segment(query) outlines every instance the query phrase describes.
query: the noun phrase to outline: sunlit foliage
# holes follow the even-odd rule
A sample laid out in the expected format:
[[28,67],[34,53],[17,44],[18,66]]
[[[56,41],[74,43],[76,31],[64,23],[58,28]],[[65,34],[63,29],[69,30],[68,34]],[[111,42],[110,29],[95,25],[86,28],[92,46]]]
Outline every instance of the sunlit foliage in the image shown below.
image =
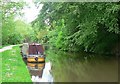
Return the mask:
[[45,35],[49,37],[49,43],[54,46],[62,50],[73,51],[78,51],[83,50],[87,52],[104,53],[108,54],[109,53],[110,53],[113,48],[119,40],[120,32],[120,24],[119,26],[120,20],[120,5],[118,2],[114,3],[113,2],[91,3],[76,3],[78,2],[70,3],[66,2],[62,3],[63,2],[57,3],[49,2],[45,2],[43,7],[39,14],[37,19],[36,20],[32,22],[34,28],[35,23],[36,24],[38,24],[38,28],[39,30],[43,28],[45,28],[49,30],[49,34],[47,34]]
[[28,24],[23,21],[15,19],[17,18],[15,17],[19,17],[23,15],[21,11],[25,5],[25,3],[23,2],[11,2],[3,1],[2,4],[2,45],[13,44],[17,44],[25,42],[33,41],[34,39],[34,32],[31,27],[32,26]]

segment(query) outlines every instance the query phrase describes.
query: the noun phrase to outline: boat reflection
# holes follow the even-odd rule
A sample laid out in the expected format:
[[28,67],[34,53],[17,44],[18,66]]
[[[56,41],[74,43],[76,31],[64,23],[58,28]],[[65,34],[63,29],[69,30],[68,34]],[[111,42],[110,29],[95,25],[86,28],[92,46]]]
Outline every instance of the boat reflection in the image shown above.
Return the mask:
[[30,73],[32,82],[35,82],[33,83],[38,82],[51,82],[52,84],[53,80],[53,77],[51,73],[51,63],[50,62],[44,63],[46,62],[42,63],[29,63],[28,61],[27,65],[29,72]]
[[33,76],[37,76],[42,77],[43,70],[45,66],[45,63],[27,63],[27,66],[32,77]]

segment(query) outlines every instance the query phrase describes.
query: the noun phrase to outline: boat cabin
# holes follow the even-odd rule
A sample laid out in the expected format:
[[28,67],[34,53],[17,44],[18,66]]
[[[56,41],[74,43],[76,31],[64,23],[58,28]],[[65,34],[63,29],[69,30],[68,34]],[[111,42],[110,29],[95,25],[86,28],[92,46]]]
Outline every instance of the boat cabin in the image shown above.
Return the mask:
[[44,62],[45,61],[45,57],[44,50],[43,46],[37,43],[34,43],[30,44],[24,43],[21,49],[21,51],[23,58],[26,58],[28,62]]

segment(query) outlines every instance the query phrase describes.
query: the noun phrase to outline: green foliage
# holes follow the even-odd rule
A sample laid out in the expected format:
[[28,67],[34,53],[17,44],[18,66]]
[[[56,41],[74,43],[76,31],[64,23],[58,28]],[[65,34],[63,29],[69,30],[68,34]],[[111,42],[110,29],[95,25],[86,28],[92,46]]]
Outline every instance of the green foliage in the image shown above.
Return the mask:
[[32,41],[34,36],[34,30],[33,32],[31,26],[27,24],[22,21],[18,20],[19,21],[13,21],[13,18],[12,18],[10,19],[9,20],[7,23],[3,23],[2,30],[2,43],[3,45],[12,44],[16,44],[24,42],[22,41],[28,41],[26,42],[31,41]]
[[21,10],[25,4],[24,2],[18,2],[6,1],[2,1],[2,20],[5,21],[6,21],[8,17],[17,15],[21,15],[21,11],[20,13]]
[[49,43],[63,50],[76,51],[83,50],[87,52],[104,53],[108,54],[109,53],[110,53],[113,48],[118,41],[118,36],[120,36],[120,24],[119,26],[120,20],[119,16],[120,10],[120,5],[117,1],[116,3],[111,2],[105,3],[107,2],[97,3],[75,3],[77,2],[71,3],[63,3],[65,2],[59,3],[48,2],[46,3],[41,3],[44,4],[42,9],[36,20],[32,22],[33,26],[33,28],[35,24],[39,24],[38,26],[41,30],[41,28],[45,28],[49,30],[49,32],[47,36],[49,37]]
[[2,18],[2,45],[12,44],[16,44],[24,42],[30,42],[35,40],[35,33],[32,29],[31,25],[24,22],[20,20],[16,20],[17,15],[18,16],[22,16],[22,15],[21,11],[25,4],[24,2],[8,2],[10,3],[6,2],[3,2],[2,5],[3,5],[2,10],[3,13]]

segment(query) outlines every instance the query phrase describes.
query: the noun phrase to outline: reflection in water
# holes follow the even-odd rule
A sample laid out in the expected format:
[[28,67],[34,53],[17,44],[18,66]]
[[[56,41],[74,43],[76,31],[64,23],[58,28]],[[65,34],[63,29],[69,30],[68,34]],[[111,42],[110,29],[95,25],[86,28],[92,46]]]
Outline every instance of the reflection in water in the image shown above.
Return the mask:
[[53,78],[50,72],[51,68],[51,66],[50,62],[46,63],[27,63],[28,68],[32,78],[31,78],[33,82],[53,82]]
[[32,77],[37,77],[37,75],[40,79],[42,76],[43,71],[45,64],[46,63],[27,63],[27,66]]
[[53,68],[52,67],[52,71],[55,83],[56,82],[117,82],[118,80],[118,63],[116,58],[111,56],[104,56],[96,55],[85,53],[67,53],[60,51],[56,51],[58,52],[51,50],[49,50],[46,52],[48,56],[47,55],[47,60],[51,60]]
[[43,75],[41,81],[44,82],[53,82],[53,78],[51,74],[51,63],[49,62],[45,64],[45,69],[44,67]]
[[[46,53],[47,55],[46,60],[51,62],[44,63],[30,63],[24,62],[26,63],[28,68],[31,75],[31,80],[32,78],[33,83],[38,84],[40,84],[37,82],[48,82],[52,83],[54,77],[54,82],[117,82],[118,80],[118,63],[116,58],[111,56],[104,56],[96,55],[85,53],[66,53],[61,51],[47,50]],[[52,62],[52,75],[51,72],[51,64]]]
[[40,84],[35,82],[47,82],[52,83],[53,82],[53,78],[51,74],[51,63],[50,62],[44,63],[32,63],[26,62],[24,59],[24,61],[27,65],[29,72],[31,76],[31,81],[32,79],[33,83],[38,84]]

